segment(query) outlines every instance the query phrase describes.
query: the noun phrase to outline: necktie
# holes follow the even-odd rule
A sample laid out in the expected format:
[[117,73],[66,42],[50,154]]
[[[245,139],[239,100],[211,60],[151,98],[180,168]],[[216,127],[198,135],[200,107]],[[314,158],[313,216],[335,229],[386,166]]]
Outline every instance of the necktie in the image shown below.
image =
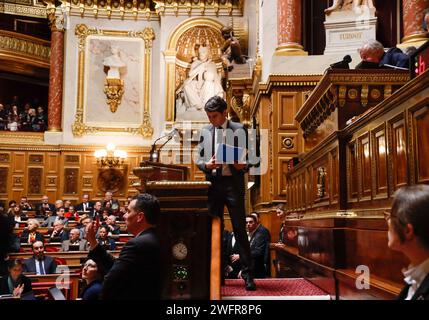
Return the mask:
[[83,203],[83,211],[86,211],[86,203]]
[[39,265],[40,273],[41,275],[45,275],[46,273],[44,269],[43,261],[41,260],[39,260]]

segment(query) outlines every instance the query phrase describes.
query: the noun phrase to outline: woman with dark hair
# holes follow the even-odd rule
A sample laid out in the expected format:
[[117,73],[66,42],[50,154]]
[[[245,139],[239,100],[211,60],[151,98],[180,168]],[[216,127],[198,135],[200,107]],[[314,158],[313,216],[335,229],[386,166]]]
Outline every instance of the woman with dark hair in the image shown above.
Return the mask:
[[100,267],[93,259],[88,259],[83,266],[82,271],[82,279],[85,281],[86,285],[83,290],[81,296],[82,300],[99,300],[102,287],[102,280],[104,276],[104,273],[100,264]]
[[17,259],[10,262],[8,269],[8,275],[1,280],[0,285],[0,294],[11,294],[15,297],[20,298],[22,294],[28,293],[28,292],[32,291],[32,287],[31,282],[29,278],[22,274],[23,270],[23,264],[21,260]]
[[397,298],[401,300],[429,300],[429,199],[429,185],[414,185],[401,188],[396,191],[392,205],[391,212],[386,212],[385,216],[388,226],[388,246],[393,250],[402,252],[411,262],[407,270],[403,272],[406,285]]

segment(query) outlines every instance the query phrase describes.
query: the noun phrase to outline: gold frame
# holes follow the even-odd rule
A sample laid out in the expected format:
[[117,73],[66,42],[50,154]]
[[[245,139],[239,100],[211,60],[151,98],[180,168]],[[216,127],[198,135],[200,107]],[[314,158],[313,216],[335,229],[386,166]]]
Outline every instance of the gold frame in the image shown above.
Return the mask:
[[216,20],[208,18],[192,18],[185,21],[176,27],[170,35],[167,42],[167,49],[164,53],[166,66],[166,77],[167,81],[166,86],[166,107],[165,120],[171,123],[174,121],[175,105],[175,92],[176,70],[176,57],[177,53],[176,49],[177,43],[180,37],[183,33],[191,28],[199,26],[205,26],[213,28],[220,30],[224,25],[220,22]]
[[[83,135],[92,134],[100,132],[123,132],[142,135],[145,138],[151,138],[153,134],[154,130],[151,123],[150,114],[150,98],[151,56],[152,43],[155,38],[155,34],[153,28],[147,27],[142,31],[130,31],[104,30],[96,28],[91,28],[84,24],[78,24],[75,28],[75,34],[78,38],[79,49],[78,64],[77,108],[76,109],[75,121],[72,126],[72,132],[75,137],[82,137]],[[134,128],[105,127],[91,126],[86,125],[83,121],[84,109],[84,86],[85,56],[86,38],[91,35],[100,35],[109,36],[141,38],[145,42],[144,55],[144,101],[143,120],[140,127]]]

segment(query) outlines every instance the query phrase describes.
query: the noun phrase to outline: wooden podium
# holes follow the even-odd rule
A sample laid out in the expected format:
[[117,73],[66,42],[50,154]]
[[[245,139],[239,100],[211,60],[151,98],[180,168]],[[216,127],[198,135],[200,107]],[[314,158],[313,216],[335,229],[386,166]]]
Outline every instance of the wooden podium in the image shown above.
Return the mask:
[[164,271],[162,299],[220,299],[220,245],[221,233],[220,219],[209,217],[207,206],[207,193],[211,182],[187,181],[188,175],[188,168],[183,166],[169,165],[152,162],[142,162],[140,167],[133,169],[134,174],[140,177],[142,181],[138,188],[140,192],[146,192],[156,196],[161,204],[161,217],[158,227],[162,250],[162,260]]

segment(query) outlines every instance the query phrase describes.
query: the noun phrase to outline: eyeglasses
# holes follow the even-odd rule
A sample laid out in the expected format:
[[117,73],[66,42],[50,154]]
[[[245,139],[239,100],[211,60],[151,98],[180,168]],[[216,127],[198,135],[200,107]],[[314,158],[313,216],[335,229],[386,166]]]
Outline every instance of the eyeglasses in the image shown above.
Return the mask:
[[386,221],[387,221],[391,219],[391,213],[387,211],[385,211],[383,212],[384,218]]

